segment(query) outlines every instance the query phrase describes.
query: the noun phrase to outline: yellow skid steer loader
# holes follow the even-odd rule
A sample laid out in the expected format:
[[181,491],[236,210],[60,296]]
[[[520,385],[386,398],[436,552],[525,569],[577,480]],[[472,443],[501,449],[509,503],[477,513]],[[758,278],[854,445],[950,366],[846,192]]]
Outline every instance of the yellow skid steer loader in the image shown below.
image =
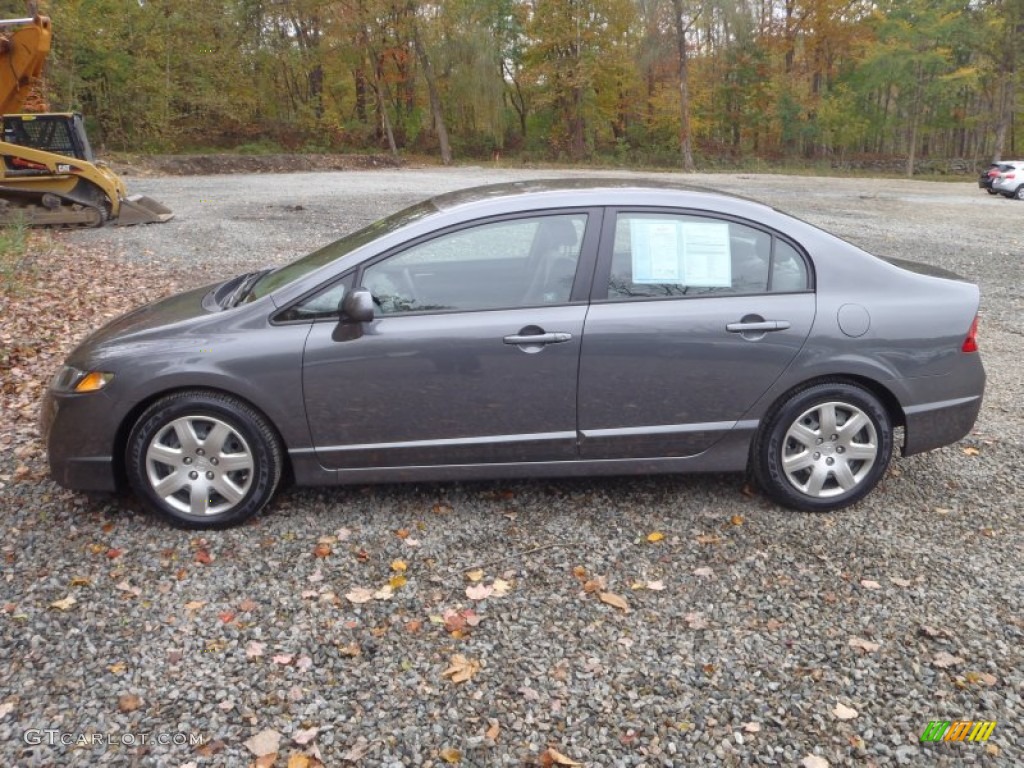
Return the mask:
[[109,221],[124,225],[169,221],[175,214],[147,196],[127,196],[124,182],[104,164],[95,160],[87,138],[82,117],[76,113],[20,113],[38,80],[51,45],[52,32],[50,18],[37,15],[29,18],[0,20],[0,111],[3,133],[0,142],[0,224],[20,217],[31,226],[99,226]]

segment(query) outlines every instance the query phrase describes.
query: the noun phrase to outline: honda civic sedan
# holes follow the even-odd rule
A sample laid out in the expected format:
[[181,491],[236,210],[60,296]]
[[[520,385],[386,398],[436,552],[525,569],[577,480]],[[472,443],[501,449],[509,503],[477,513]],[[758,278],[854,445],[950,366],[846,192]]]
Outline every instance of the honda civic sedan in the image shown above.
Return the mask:
[[976,345],[979,288],[953,274],[915,263],[881,259],[804,222],[747,199],[655,182],[586,180],[512,183],[449,193],[408,208],[289,264],[166,298],[118,318],[84,340],[55,375],[41,410],[53,479],[71,489],[110,490],[129,484],[148,507],[180,527],[209,528],[238,524],[267,506],[284,475],[301,485],[700,472],[749,472],[770,499],[799,511],[833,511],[862,499],[884,476],[897,435],[905,456],[953,443],[971,430],[981,406],[985,376]]

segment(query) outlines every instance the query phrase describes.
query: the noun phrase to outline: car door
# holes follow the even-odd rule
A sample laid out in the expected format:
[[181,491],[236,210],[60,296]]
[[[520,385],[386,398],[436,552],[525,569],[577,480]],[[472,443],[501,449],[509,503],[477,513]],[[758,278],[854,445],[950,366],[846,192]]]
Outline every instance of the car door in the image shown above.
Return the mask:
[[663,211],[617,211],[608,211],[581,358],[579,398],[580,456],[585,459],[685,456],[703,452],[729,430],[782,373],[804,343],[816,312],[812,273],[806,256],[783,237],[746,223],[705,215]]
[[328,468],[392,467],[576,459],[576,390],[580,345],[599,233],[600,211],[571,210],[549,215],[529,215],[477,222],[420,240],[384,255],[361,268],[354,282],[372,291],[376,318],[356,329],[339,323],[314,323],[306,344],[303,365],[303,392],[313,443],[320,462]]

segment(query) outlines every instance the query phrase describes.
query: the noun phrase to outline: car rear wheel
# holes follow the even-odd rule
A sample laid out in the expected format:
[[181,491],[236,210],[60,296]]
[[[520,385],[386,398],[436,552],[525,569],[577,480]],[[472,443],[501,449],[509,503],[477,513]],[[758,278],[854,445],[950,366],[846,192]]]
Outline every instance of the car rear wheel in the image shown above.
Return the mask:
[[1020,185],[1016,190],[1014,196],[1019,200],[1024,200],[1024,185]]
[[758,438],[752,460],[755,479],[768,496],[784,506],[805,511],[829,511],[843,508],[861,499],[877,485],[889,464],[893,440],[891,420],[885,408],[874,395],[862,387],[841,382],[813,385],[792,395],[770,414]]
[[998,191],[989,187],[988,186],[987,191],[990,195],[993,195],[998,194]]
[[276,489],[281,475],[282,453],[276,434],[263,417],[244,402],[223,393],[193,391],[172,394],[155,402],[138,419],[128,440],[126,463],[130,483],[146,505],[178,527],[197,529],[221,528],[237,524],[253,516],[267,504]]

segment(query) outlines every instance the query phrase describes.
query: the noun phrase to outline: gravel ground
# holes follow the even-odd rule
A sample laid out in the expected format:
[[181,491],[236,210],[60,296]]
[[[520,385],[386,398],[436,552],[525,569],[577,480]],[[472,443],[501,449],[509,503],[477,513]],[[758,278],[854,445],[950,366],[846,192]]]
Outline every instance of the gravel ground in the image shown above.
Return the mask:
[[[737,476],[426,485],[285,491],[260,518],[236,530],[190,536],[142,514],[133,498],[90,498],[14,475],[15,457],[0,457],[0,496],[7,532],[0,547],[0,757],[4,766],[246,766],[256,761],[245,740],[267,730],[279,735],[277,766],[318,754],[324,765],[557,765],[561,755],[589,766],[760,765],[871,765],[1019,765],[1024,763],[1024,634],[1020,481],[1024,451],[1021,350],[1021,204],[985,195],[970,183],[725,175],[686,177],[688,181],[746,194],[808,219],[876,252],[930,262],[975,278],[984,292],[982,347],[990,378],[985,407],[975,433],[959,445],[895,462],[879,489],[855,508],[833,515],[796,515],[748,493]],[[131,191],[149,193],[178,212],[169,225],[72,233],[63,240],[170,271],[186,285],[285,260],[429,194],[493,181],[553,174],[493,169],[460,169],[129,179]],[[920,743],[929,720],[996,720],[989,743]],[[103,734],[103,744],[60,745],[60,735]],[[203,746],[154,743],[161,733],[203,738]],[[396,587],[386,600],[371,595],[390,582]]]

